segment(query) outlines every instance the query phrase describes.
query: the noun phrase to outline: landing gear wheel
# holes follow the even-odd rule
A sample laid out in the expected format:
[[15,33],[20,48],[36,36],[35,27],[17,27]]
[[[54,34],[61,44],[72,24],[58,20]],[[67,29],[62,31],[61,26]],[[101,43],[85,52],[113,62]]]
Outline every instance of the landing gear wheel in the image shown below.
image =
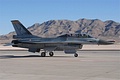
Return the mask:
[[46,55],[45,51],[44,53],[43,51],[41,54],[41,57],[45,57]]
[[54,54],[55,53],[51,52],[48,54],[52,57]]
[[78,57],[78,54],[76,53],[75,52],[74,57]]

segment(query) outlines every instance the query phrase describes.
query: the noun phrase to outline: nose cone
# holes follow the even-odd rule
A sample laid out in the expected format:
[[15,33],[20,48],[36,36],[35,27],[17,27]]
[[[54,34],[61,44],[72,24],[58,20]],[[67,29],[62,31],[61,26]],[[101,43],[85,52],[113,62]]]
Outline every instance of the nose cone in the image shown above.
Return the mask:
[[116,43],[114,42],[116,41],[111,41],[99,40],[98,43],[100,45],[108,45]]

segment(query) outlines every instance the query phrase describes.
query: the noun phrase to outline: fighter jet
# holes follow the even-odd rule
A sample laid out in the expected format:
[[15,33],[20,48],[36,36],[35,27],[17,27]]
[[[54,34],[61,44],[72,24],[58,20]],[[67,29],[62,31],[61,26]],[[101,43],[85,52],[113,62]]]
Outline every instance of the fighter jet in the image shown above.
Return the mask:
[[13,35],[13,39],[15,39],[11,41],[13,42],[11,42],[13,47],[29,48],[28,49],[28,51],[31,52],[35,53],[36,52],[40,52],[41,50],[44,52],[41,52],[41,56],[44,57],[45,57],[47,52],[48,52],[50,56],[53,56],[54,55],[53,51],[63,51],[67,54],[74,54],[74,57],[78,57],[77,51],[78,49],[82,49],[83,45],[86,44],[90,44],[90,45],[94,44],[101,45],[105,45],[114,44],[115,41],[107,41],[98,39],[86,34],[66,34],[55,37],[47,38],[39,37],[31,34],[23,25],[22,23],[17,20],[13,20],[11,21],[15,30],[17,35]]

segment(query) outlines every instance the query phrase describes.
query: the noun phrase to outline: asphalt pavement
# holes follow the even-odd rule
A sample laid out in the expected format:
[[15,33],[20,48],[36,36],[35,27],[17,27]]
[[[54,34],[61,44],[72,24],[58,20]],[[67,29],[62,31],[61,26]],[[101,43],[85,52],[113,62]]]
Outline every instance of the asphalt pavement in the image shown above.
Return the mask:
[[26,51],[0,51],[0,80],[120,80],[120,51],[118,50],[116,51],[78,51],[79,57],[74,57],[73,54],[65,54],[61,51],[59,51],[53,52],[56,54],[52,57],[49,57],[48,53],[47,56],[48,57],[41,57],[40,54],[35,53],[37,54],[30,53]]

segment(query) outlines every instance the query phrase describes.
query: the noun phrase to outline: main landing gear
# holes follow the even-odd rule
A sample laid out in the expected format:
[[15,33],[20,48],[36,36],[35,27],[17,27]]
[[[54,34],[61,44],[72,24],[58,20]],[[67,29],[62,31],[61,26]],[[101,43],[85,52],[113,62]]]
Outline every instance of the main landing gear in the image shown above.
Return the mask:
[[52,57],[54,54],[55,53],[51,52],[48,54]]
[[46,52],[42,52],[41,55],[41,57],[45,57],[46,56]]
[[[46,57],[46,52],[42,52],[41,55],[41,57]],[[49,52],[49,54],[51,57],[55,54],[53,52]]]

